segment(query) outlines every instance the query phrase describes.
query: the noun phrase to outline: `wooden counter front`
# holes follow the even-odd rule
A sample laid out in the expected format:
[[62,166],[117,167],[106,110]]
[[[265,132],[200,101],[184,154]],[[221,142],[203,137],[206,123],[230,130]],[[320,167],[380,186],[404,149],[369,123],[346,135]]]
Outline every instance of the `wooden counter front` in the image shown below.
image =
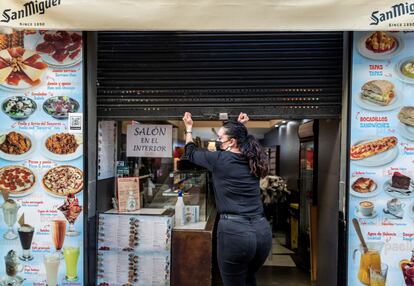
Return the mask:
[[172,233],[172,252],[171,257],[172,261],[171,268],[171,286],[209,286],[216,285],[217,274],[216,249],[216,231],[217,225],[216,218],[217,216],[214,210],[208,220],[205,228],[200,230],[184,229],[174,229]]

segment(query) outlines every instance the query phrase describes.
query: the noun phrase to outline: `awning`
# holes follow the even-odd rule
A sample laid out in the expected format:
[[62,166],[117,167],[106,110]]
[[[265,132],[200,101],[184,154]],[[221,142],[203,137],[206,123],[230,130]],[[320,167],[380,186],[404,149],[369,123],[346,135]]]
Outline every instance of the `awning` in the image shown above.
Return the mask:
[[414,2],[398,0],[394,1],[386,0],[373,1],[369,0],[191,0],[87,0],[83,1],[75,0],[39,0],[35,1],[7,0],[0,0],[0,26],[18,28],[80,30],[130,30],[149,31],[154,30],[207,31],[294,31],[327,30],[337,31],[350,30],[414,30]]

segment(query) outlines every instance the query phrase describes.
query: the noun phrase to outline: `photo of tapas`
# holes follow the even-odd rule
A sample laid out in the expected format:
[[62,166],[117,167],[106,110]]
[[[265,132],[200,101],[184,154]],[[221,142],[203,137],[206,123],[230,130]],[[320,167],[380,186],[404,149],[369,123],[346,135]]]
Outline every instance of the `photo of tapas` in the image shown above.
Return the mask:
[[71,98],[67,96],[53,96],[55,97],[51,97],[45,101],[43,105],[43,109],[46,113],[54,118],[59,119],[67,119],[68,117],[68,113],[75,113],[79,111],[79,104],[76,100]]
[[83,43],[82,34],[78,32],[58,31],[49,31],[44,34],[40,43],[36,47],[37,52],[41,53],[43,60],[47,63],[52,67],[69,67],[78,64],[82,59],[82,47]]
[[406,139],[411,140],[409,141],[414,141],[414,107],[412,106],[404,106],[400,111],[398,114],[399,123],[398,126],[398,130],[401,135],[402,136]]
[[83,139],[82,134],[73,134],[65,132],[59,132],[61,133],[50,134],[44,137],[42,144],[42,150],[44,155],[48,158],[52,160],[59,161],[68,161],[73,160],[83,155]]
[[395,72],[398,78],[402,81],[410,84],[414,84],[414,56],[403,59],[395,65]]
[[368,177],[357,177],[359,178],[355,179],[351,185],[351,195],[358,197],[364,198],[376,196],[379,192],[376,182],[372,179]]
[[25,35],[28,30],[16,30],[10,29],[7,31],[1,31],[4,32],[0,34],[0,50],[17,47],[24,47],[24,37]]
[[83,172],[78,168],[73,166],[67,165],[61,165],[53,168],[47,171],[47,173],[43,176],[42,181],[42,185],[45,191],[49,194],[53,196],[60,197],[65,197],[70,194],[77,194],[83,190]]
[[353,162],[355,164],[362,166],[371,167],[384,165],[389,163],[393,161],[398,155],[399,151],[397,146],[398,142],[397,137],[393,136],[384,137],[382,138],[374,139],[369,138],[358,140],[351,146],[350,154],[350,158]]
[[26,119],[36,111],[37,107],[37,105],[35,101],[25,96],[12,96],[3,101],[2,106],[2,111],[11,118],[15,120],[21,120]]
[[387,180],[384,184],[384,191],[389,195],[393,197],[402,199],[411,198],[414,196],[414,184],[411,178],[399,172],[394,172],[392,176],[391,180]]
[[48,65],[43,61],[38,53],[19,47],[15,48],[9,48],[0,51],[0,85],[7,90],[18,91],[35,87],[41,84],[43,76]]
[[386,60],[391,58],[395,56],[403,50],[404,44],[402,40],[394,33],[385,32],[379,31],[368,33],[362,36],[358,43],[357,47],[360,54],[365,57],[369,59],[378,60]]
[[34,173],[29,169],[25,167],[21,166],[8,166],[0,169],[0,190],[9,192],[10,196],[15,197],[20,197],[25,196],[32,193],[36,180]]
[[362,108],[367,110],[376,111],[389,111],[400,107],[403,99],[402,93],[395,91],[395,87],[393,83],[387,80],[373,80],[367,82],[361,87],[361,91],[360,96],[356,98],[356,103]]
[[0,132],[0,158],[10,161],[20,161],[28,159],[35,149],[35,140],[33,140],[30,134],[20,131],[8,130],[6,131]]

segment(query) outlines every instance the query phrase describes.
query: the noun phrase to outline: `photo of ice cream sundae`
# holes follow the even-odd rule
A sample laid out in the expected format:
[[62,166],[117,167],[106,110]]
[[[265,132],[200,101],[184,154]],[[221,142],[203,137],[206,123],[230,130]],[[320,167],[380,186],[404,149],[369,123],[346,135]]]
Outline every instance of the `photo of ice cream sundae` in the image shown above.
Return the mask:
[[78,200],[75,196],[74,194],[68,194],[63,204],[59,207],[58,208],[63,214],[69,223],[69,229],[66,233],[67,236],[77,236],[80,234],[77,230],[76,232],[74,225],[76,220],[80,214],[82,210],[82,208],[79,204]]
[[6,276],[2,277],[0,281],[1,286],[2,285],[22,285],[24,279],[17,275],[17,274],[23,270],[23,266],[19,263],[17,255],[15,251],[10,249],[4,258],[5,260],[5,268]]

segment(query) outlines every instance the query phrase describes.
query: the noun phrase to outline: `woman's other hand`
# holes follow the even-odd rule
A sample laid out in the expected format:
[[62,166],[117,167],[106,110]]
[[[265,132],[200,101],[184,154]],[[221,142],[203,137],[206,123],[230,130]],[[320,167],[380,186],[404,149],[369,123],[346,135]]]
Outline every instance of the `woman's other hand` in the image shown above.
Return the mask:
[[191,113],[187,112],[186,111],[183,117],[183,121],[185,125],[187,131],[192,129],[193,123],[192,117]]
[[242,113],[242,112],[239,114],[238,121],[239,122],[243,124],[244,124],[249,121],[249,118],[247,114],[246,113]]

